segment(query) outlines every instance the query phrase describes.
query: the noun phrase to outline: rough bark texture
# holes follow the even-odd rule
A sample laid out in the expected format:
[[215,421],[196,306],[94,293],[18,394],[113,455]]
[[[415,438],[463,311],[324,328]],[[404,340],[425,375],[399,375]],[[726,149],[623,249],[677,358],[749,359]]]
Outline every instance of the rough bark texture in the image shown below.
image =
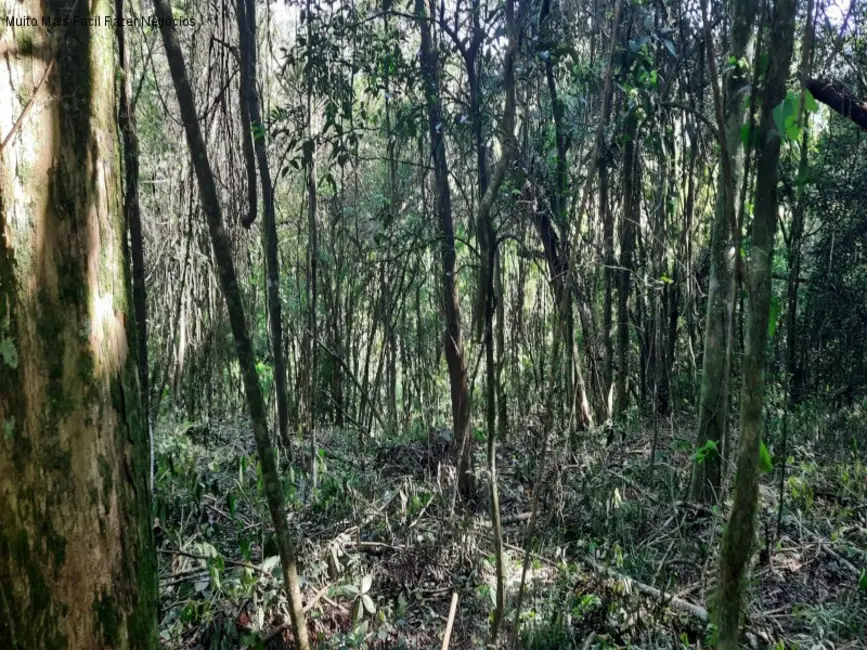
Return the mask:
[[450,185],[444,135],[445,124],[442,115],[442,100],[439,89],[439,64],[437,51],[431,35],[431,26],[424,0],[415,0],[415,9],[418,16],[421,34],[421,65],[436,186],[436,209],[440,232],[440,248],[442,271],[443,308],[445,313],[446,329],[444,336],[445,354],[449,372],[454,438],[458,456],[459,475],[458,480],[460,493],[465,497],[471,495],[473,483],[471,471],[472,443],[469,426],[470,407],[467,369],[463,351],[460,312],[457,284],[455,274],[456,256]]
[[[716,500],[720,494],[722,458],[729,451],[723,449],[728,410],[729,375],[731,348],[729,325],[734,307],[734,277],[737,234],[732,229],[736,213],[735,198],[740,180],[743,157],[740,131],[744,113],[741,90],[748,81],[746,77],[747,64],[743,63],[731,67],[724,81],[725,87],[724,96],[725,148],[729,157],[729,179],[721,172],[718,182],[718,191],[713,222],[711,227],[710,268],[706,317],[706,329],[699,400],[699,417],[697,435],[697,448],[701,448],[710,441],[716,444],[716,453],[706,454],[701,462],[696,460],[693,467],[691,493],[693,499],[704,502]],[[737,0],[732,7],[731,43],[728,56],[740,61],[749,54],[758,3],[754,0]]]
[[[0,28],[3,65],[0,74],[0,134],[6,142],[0,154],[0,369],[0,647],[16,649],[115,648],[156,648],[157,580],[148,484],[148,439],[137,379],[135,332],[120,191],[120,154],[116,137],[114,35],[111,29]],[[61,4],[30,1],[14,7],[22,16],[63,15],[69,10]],[[111,0],[78,4],[78,16],[111,14]],[[30,97],[34,103],[13,133],[13,123],[21,116]]]
[[777,220],[777,196],[778,164],[781,141],[775,130],[772,111],[785,97],[787,76],[793,48],[793,39],[797,0],[777,0],[769,45],[769,64],[760,121],[755,200],[748,277],[749,305],[746,316],[746,337],[742,371],[739,448],[732,508],[722,541],[718,586],[714,611],[719,633],[719,649],[731,650],[737,649],[746,574],[754,546],[755,520],[758,498],[758,464],[765,388],[764,375],[770,304],[773,249]]
[[281,485],[268,432],[266,409],[256,369],[256,359],[248,332],[229,239],[225,230],[215,182],[197,116],[193,94],[187,75],[182,52],[174,29],[171,25],[172,12],[167,0],[154,0],[155,14],[165,23],[160,29],[197,179],[201,203],[206,216],[221,288],[227,308],[262,473],[265,494],[275,531],[275,536],[282,567],[285,587],[287,592],[290,617],[297,646],[303,650],[309,649],[296,566],[295,550],[290,540]]

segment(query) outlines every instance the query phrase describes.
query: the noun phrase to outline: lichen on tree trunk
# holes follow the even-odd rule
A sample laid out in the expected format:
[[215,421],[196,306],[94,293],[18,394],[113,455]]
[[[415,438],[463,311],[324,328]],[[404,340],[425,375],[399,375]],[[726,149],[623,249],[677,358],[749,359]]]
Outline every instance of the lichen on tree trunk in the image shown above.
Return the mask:
[[723,456],[729,457],[729,450],[723,448],[727,424],[731,345],[732,338],[730,328],[734,311],[735,271],[739,233],[732,230],[737,208],[735,198],[738,192],[743,158],[741,143],[741,124],[744,112],[741,90],[747,82],[745,57],[749,54],[758,2],[754,0],[739,0],[733,4],[731,45],[728,56],[739,62],[728,73],[725,83],[724,110],[725,129],[726,149],[729,156],[730,179],[720,174],[715,212],[711,228],[710,267],[706,319],[706,330],[699,400],[699,420],[697,430],[697,449],[711,443],[717,446],[715,450],[703,454],[694,462],[691,486],[692,499],[705,502],[717,500],[720,495]]
[[[114,34],[111,29],[71,29],[32,27],[24,49],[21,29],[4,29],[0,47],[6,54],[0,81],[0,135],[9,141],[0,153],[0,342],[8,352],[0,362],[0,648],[156,648],[157,581],[148,482],[148,439],[137,377],[134,326],[120,196],[119,154],[115,120]],[[29,2],[19,8],[29,16],[60,15],[70,10],[59,2]],[[110,0],[78,4],[78,16],[111,14]],[[27,97],[35,98],[25,115]]]
[[777,0],[769,45],[768,68],[758,136],[759,145],[756,166],[756,185],[748,280],[749,308],[746,312],[746,337],[742,369],[740,416],[740,434],[733,502],[722,540],[717,591],[713,611],[719,634],[719,649],[734,650],[738,647],[744,588],[754,545],[755,519],[758,506],[759,471],[758,466],[763,417],[765,380],[764,376],[771,294],[771,279],[778,204],[777,198],[778,166],[781,145],[780,136],[775,130],[772,112],[786,96],[786,81],[793,48],[793,39],[797,0]]

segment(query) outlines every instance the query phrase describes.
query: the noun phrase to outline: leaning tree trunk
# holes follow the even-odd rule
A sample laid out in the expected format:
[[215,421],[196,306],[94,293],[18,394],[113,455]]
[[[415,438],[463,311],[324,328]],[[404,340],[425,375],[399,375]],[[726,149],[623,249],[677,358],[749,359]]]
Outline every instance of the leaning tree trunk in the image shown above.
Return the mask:
[[[741,91],[746,82],[746,63],[737,63],[726,76],[724,96],[724,133],[718,137],[725,138],[729,174],[720,174],[715,212],[711,230],[710,269],[706,317],[706,327],[700,391],[697,447],[701,448],[710,443],[715,446],[715,451],[697,457],[693,467],[691,489],[692,499],[705,502],[716,500],[720,494],[722,458],[729,453],[722,448],[727,421],[730,359],[732,338],[729,331],[734,305],[734,275],[739,233],[735,231],[737,193],[743,159],[741,140],[741,127],[744,111]],[[749,52],[758,2],[754,0],[737,0],[733,5],[730,57],[740,62]]]
[[770,304],[774,238],[777,224],[777,194],[778,164],[781,141],[774,127],[773,110],[786,96],[786,83],[792,51],[797,0],[777,0],[768,50],[769,61],[758,135],[760,144],[756,168],[756,186],[748,279],[749,307],[746,313],[746,337],[742,373],[740,420],[740,439],[732,508],[722,541],[715,617],[719,632],[719,647],[723,650],[737,649],[746,575],[753,548],[759,483],[758,465],[764,398],[764,373]]
[[[0,399],[0,647],[13,649],[98,648],[155,648],[157,643],[157,582],[148,479],[148,437],[137,374],[135,324],[121,204],[119,154],[116,134],[114,36],[111,30],[34,27],[1,29],[0,47],[5,53],[0,83]],[[43,11],[43,3],[30,0],[17,6],[13,15],[36,17],[60,13],[59,5]],[[110,0],[78,4],[78,16],[110,14]]]
[[256,358],[247,328],[243,304],[231,251],[231,243],[225,229],[214,177],[198,120],[194,98],[187,74],[182,52],[172,22],[172,11],[167,0],[154,0],[155,13],[163,23],[160,29],[198,183],[201,203],[207,219],[214,259],[227,308],[262,473],[265,495],[275,530],[276,541],[281,562],[292,627],[298,648],[308,650],[309,646],[297,573],[295,551],[290,539],[285,510],[283,492],[268,431],[266,409],[256,368]]
[[459,491],[464,498],[471,494],[473,486],[471,467],[473,441],[469,427],[470,408],[468,378],[462,343],[460,312],[456,274],[456,252],[448,167],[445,148],[443,111],[441,94],[439,88],[438,56],[431,32],[431,21],[428,17],[425,0],[415,0],[415,8],[421,30],[421,65],[428,120],[430,144],[433,161],[437,199],[436,208],[441,240],[440,245],[442,272],[443,305],[446,319],[446,330],[444,334],[445,354],[449,372],[455,446],[457,450],[458,479]]

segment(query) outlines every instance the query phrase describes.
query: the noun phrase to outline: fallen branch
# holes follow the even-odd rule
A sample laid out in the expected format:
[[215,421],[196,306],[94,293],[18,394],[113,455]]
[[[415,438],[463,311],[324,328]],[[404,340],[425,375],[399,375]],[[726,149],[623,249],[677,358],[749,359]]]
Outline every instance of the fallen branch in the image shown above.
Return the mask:
[[161,554],[172,555],[177,555],[193,559],[205,560],[216,559],[216,557],[221,557],[222,561],[227,565],[246,568],[261,573],[271,573],[259,567],[248,562],[234,560],[220,556],[207,556],[178,550],[171,550],[159,549],[157,552]]
[[[307,614],[315,607],[319,600],[324,600],[328,601],[328,599],[324,598],[325,594],[332,585],[328,584],[317,592],[304,607],[304,613]],[[291,629],[291,623],[287,622],[280,625],[273,629],[262,641],[265,646],[276,637],[285,631]]]
[[629,588],[633,587],[638,591],[654,598],[663,599],[665,605],[675,608],[690,614],[697,618],[701,621],[706,623],[710,618],[706,609],[676,596],[664,596],[659,589],[637,581],[612,569],[601,564],[589,557],[584,557],[583,562],[591,567],[598,572],[624,582]]
[[838,562],[842,566],[848,570],[851,574],[857,578],[860,576],[860,572],[853,564],[843,557],[833,549],[828,541],[809,529],[799,522],[798,524],[801,530],[811,537],[818,547],[818,549],[824,551]]
[[[524,512],[508,517],[503,517],[501,521],[502,525],[511,525],[527,521],[531,518],[532,512]],[[492,522],[488,519],[478,519],[478,524],[487,528],[492,528]]]
[[448,620],[444,634],[441,650],[448,650],[455,616],[457,608],[458,600],[457,592],[453,592]]

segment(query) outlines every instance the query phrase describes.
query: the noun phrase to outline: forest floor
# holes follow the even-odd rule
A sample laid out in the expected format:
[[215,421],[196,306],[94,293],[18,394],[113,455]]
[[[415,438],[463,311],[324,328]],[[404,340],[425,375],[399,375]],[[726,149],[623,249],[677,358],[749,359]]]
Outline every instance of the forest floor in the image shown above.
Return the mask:
[[[357,433],[324,431],[319,434],[318,490],[312,492],[309,475],[281,458],[290,522],[299,540],[301,578],[311,638],[319,648],[440,648],[453,592],[460,597],[450,648],[485,648],[492,614],[495,579],[484,440],[476,440],[477,501],[454,509],[454,468],[450,463],[448,436],[435,431],[395,438],[359,438]],[[660,420],[655,464],[649,464],[653,423],[635,422],[611,441],[604,430],[577,433],[571,445],[563,432],[551,433],[521,616],[521,647],[538,650],[560,648],[708,648],[715,632],[706,617],[725,511],[685,501],[693,447],[693,421],[687,417]],[[161,635],[163,648],[293,648],[268,516],[261,493],[252,436],[244,421],[236,419],[162,428],[157,436],[156,530],[160,561]],[[867,439],[864,412],[857,411],[792,428],[783,514],[778,532],[779,470],[763,475],[756,550],[749,589],[746,644],[751,648],[867,649]],[[506,545],[507,613],[499,638],[510,638],[542,435],[529,425],[498,446],[500,495]],[[309,449],[298,449],[297,458],[309,458]]]

